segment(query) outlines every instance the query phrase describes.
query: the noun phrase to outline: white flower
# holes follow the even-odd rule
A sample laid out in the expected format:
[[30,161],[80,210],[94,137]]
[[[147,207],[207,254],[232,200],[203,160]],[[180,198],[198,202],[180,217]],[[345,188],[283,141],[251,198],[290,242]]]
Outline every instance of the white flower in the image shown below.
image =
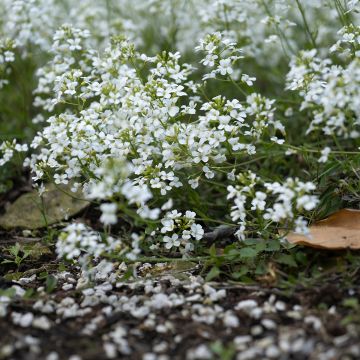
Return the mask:
[[218,57],[216,54],[208,53],[210,54],[207,54],[205,58],[201,61],[205,66],[213,67]]
[[144,219],[149,219],[154,220],[158,219],[161,211],[159,208],[150,209],[147,205],[141,205],[137,211],[137,213]]
[[205,360],[214,358],[212,353],[205,344],[201,344],[195,348],[192,348],[187,351],[187,357],[185,357],[189,360],[200,360],[198,359]]
[[329,155],[331,152],[331,148],[327,147],[325,147],[321,152],[321,156],[318,160],[319,163],[326,163],[328,160]]
[[168,198],[170,199],[164,203],[161,208],[161,210],[170,210],[173,206],[173,202],[172,198]]
[[68,178],[66,174],[55,174],[54,177],[54,182],[57,184],[68,184]]
[[300,197],[296,200],[297,207],[300,209],[303,208],[308,211],[309,211],[315,208],[319,201],[317,197],[308,195],[304,195]]
[[215,175],[215,173],[211,170],[210,170],[208,166],[203,166],[203,170],[205,174],[205,177],[209,179],[212,179]]
[[171,237],[167,236],[164,236],[163,241],[165,244],[165,248],[169,250],[170,249],[173,247],[178,247],[180,246],[180,242],[179,238],[177,234],[173,234]]
[[309,233],[309,229],[307,226],[307,222],[301,217],[300,217],[295,220],[295,227],[294,232],[297,233],[304,235],[308,235],[310,232]]
[[227,75],[227,74],[231,75],[233,72],[234,71],[231,65],[231,59],[227,58],[228,59],[221,59],[219,63],[219,65],[217,69],[221,75]]
[[285,112],[284,115],[287,117],[291,117],[292,115],[293,117],[294,111],[292,107],[288,107]]
[[279,139],[275,136],[272,136],[270,140],[276,143],[281,145],[282,144],[286,141],[283,139]]
[[102,216],[101,214],[100,220],[103,224],[107,225],[116,224],[117,222],[117,218],[116,214],[117,210],[117,205],[114,203],[105,203],[100,205],[100,209],[102,212]]
[[192,211],[189,211],[189,210],[185,212],[185,217],[190,220],[191,220],[195,219],[196,215],[196,213]]
[[188,182],[191,187],[191,188],[196,189],[199,185],[199,178],[194,178],[196,179],[192,179],[188,180]]
[[131,204],[135,203],[139,204],[143,204],[147,202],[148,200],[152,198],[152,194],[149,189],[146,185],[134,185],[133,182],[129,181],[122,186],[121,192],[128,200],[130,205]]
[[254,81],[256,81],[256,78],[254,77],[250,77],[250,76],[246,74],[242,74],[241,77],[241,81],[246,83],[248,86],[252,86]]
[[173,117],[177,115],[179,111],[179,107],[175,106],[172,106],[169,110],[169,114],[172,118]]
[[265,208],[266,203],[265,200],[267,196],[264,192],[257,191],[255,194],[256,197],[252,200],[251,205],[252,205],[251,210],[256,210],[256,209],[260,210],[264,210]]
[[161,229],[161,233],[164,233],[173,231],[174,227],[175,227],[175,223],[173,219],[165,218],[161,220],[161,222],[163,226]]
[[191,234],[196,240],[200,240],[203,236],[204,235],[204,231],[201,225],[199,224],[195,224],[195,223],[191,225]]

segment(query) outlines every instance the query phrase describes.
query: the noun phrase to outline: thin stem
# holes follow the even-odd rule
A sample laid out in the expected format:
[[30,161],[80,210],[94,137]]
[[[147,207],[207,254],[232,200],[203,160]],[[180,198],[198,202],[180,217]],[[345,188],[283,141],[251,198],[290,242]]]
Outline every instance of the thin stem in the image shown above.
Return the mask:
[[317,48],[315,38],[311,31],[306,18],[304,9],[303,8],[299,1],[300,0],[296,0],[297,6],[301,14],[306,32],[311,43],[314,48]]
[[[282,145],[286,147],[288,147],[287,148],[302,152],[313,153],[321,153],[322,150],[306,148],[304,147],[300,147],[287,144]],[[345,155],[360,155],[360,151],[356,152],[357,151],[343,151],[333,150],[330,152],[334,154]]]

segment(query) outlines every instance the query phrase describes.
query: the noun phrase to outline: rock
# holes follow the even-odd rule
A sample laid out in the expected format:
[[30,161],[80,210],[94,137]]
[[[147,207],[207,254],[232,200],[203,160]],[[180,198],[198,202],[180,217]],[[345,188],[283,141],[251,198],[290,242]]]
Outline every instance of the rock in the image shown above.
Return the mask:
[[0,216],[0,228],[7,230],[17,228],[33,230],[57,223],[75,215],[88,206],[89,202],[83,199],[81,191],[73,194],[70,190],[70,185],[66,186],[55,186],[55,184],[48,184],[41,200],[36,189],[17,198],[9,207],[4,215]]

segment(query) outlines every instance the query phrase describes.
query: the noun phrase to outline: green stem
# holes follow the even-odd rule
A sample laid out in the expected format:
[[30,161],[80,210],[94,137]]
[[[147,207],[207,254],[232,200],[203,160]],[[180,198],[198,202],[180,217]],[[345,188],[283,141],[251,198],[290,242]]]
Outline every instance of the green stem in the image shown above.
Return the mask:
[[312,44],[313,48],[317,48],[316,43],[314,36],[310,30],[305,14],[305,12],[302,6],[299,1],[300,0],[295,0],[298,8],[301,14],[301,16],[303,20],[304,26],[309,39]]

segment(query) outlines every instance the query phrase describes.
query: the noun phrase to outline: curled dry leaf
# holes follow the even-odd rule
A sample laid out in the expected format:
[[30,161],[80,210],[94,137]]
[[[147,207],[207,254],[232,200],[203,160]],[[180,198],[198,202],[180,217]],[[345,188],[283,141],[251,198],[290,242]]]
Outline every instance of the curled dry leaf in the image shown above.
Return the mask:
[[348,209],[343,209],[334,213],[327,218],[317,222],[310,226],[310,235],[306,236],[292,233],[285,236],[290,243],[325,249],[360,249],[360,210]]

